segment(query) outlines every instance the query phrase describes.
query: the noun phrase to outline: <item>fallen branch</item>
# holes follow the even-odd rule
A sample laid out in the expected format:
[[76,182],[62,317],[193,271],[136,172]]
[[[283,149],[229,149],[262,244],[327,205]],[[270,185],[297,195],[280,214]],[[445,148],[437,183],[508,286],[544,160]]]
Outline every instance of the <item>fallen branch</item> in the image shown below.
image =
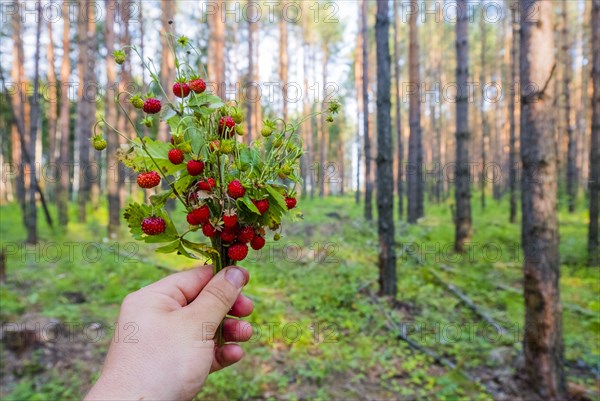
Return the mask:
[[396,324],[388,312],[383,307],[380,302],[371,295],[370,297],[371,303],[377,306],[386,320],[385,325],[387,329],[395,334],[397,339],[401,340],[407,343],[410,347],[427,355],[433,359],[439,364],[452,370],[456,370],[462,374],[466,378],[471,381],[474,381],[474,378],[466,372],[457,368],[456,364],[448,359],[440,355],[431,349],[421,345],[408,337],[403,329]]
[[502,335],[509,333],[505,328],[494,319],[486,312],[477,307],[473,301],[466,295],[453,285],[445,282],[441,276],[431,268],[428,268],[428,270],[434,277],[438,283],[439,283],[456,296],[470,309],[484,320],[484,321],[493,326],[497,329],[499,334]]

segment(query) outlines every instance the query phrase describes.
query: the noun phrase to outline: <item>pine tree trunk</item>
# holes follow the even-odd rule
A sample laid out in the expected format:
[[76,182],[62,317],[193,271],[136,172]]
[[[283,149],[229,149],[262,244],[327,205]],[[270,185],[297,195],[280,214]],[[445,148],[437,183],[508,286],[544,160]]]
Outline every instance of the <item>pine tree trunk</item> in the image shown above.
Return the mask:
[[[407,221],[412,224],[416,223],[418,218],[422,216],[422,204],[423,198],[422,191],[423,185],[422,180],[423,176],[422,171],[422,151],[421,136],[420,95],[419,91],[413,88],[409,95],[409,128],[410,126],[408,157],[407,184],[408,203],[407,208]],[[417,85],[420,81],[419,64],[419,49],[418,36],[417,13],[413,12],[410,16],[409,23],[409,80],[413,85]],[[416,1],[411,1],[411,7],[418,10],[418,5]]]
[[[324,113],[318,117],[319,126],[318,130],[319,140],[319,197],[324,198],[326,189],[325,185],[327,168],[326,158],[329,148],[328,143],[328,134],[329,126],[326,122],[326,113]],[[323,40],[322,52],[323,50],[322,73],[323,90],[326,91],[327,76],[329,57],[329,50],[327,42]],[[324,91],[323,96],[323,100],[321,104],[321,110],[324,111],[327,109],[326,99],[327,101],[327,95]]]
[[[26,212],[25,205],[26,192],[25,183],[25,164],[22,149],[25,133],[28,129],[25,122],[25,107],[27,100],[22,86],[20,86],[16,92],[11,98],[15,124],[11,132],[12,154],[12,161],[15,171],[15,187],[16,197],[21,207],[24,225],[26,226],[25,216]],[[12,20],[13,48],[13,55],[18,66],[11,69],[11,78],[13,82],[18,83],[24,82],[24,70],[23,72],[24,59],[23,46],[21,34],[21,21],[19,13],[14,13]],[[15,1],[14,5],[18,10],[19,4]]]
[[[523,165],[522,192],[522,242],[524,257],[525,330],[523,344],[525,360],[525,370],[532,390],[545,400],[566,400],[562,331],[562,317],[559,290],[559,259],[558,244],[559,238],[556,208],[557,180],[557,162],[553,131],[548,123],[553,99],[547,89],[555,67],[552,10],[552,3],[541,0],[527,0],[521,2],[521,16],[531,15],[532,9],[536,11],[536,18],[521,18],[520,68],[521,72],[521,157]],[[537,88],[533,91],[530,83],[535,83]]]
[[391,65],[389,49],[389,18],[388,14],[389,4],[388,0],[377,0],[376,29],[377,59],[377,145],[377,197],[379,248],[379,294],[395,297],[397,292],[396,261],[394,231],[394,220],[393,195],[394,191],[392,138],[391,123],[391,97],[390,93],[391,83]]
[[39,107],[39,71],[40,49],[40,42],[42,22],[42,12],[41,7],[38,7],[34,63],[33,93],[30,99],[31,109],[30,126],[30,130],[28,142],[29,163],[31,179],[29,190],[27,196],[27,238],[26,242],[29,244],[34,244],[38,242],[37,233],[37,217],[36,194],[37,179],[36,178],[36,143],[40,118]]
[[[69,58],[70,48],[70,23],[69,18],[65,18],[63,30],[63,56],[60,73],[61,86],[60,109],[58,132],[60,136],[60,152],[59,157],[60,173],[56,199],[57,205],[59,226],[66,227],[68,223],[68,206],[70,175],[70,168],[67,166],[70,161],[70,100],[67,93],[65,84],[69,81],[70,69],[70,62]],[[63,3],[63,15],[67,15],[68,9],[67,3]]]
[[[161,0],[161,37],[160,35],[161,48],[160,79],[161,85],[167,94],[169,94],[175,78],[175,68],[173,51],[169,46],[168,40],[172,40],[167,36],[173,33],[172,25],[168,23],[175,18],[175,2],[171,0]],[[162,141],[168,141],[168,125],[162,123],[158,125],[158,139]],[[162,184],[163,189],[168,189],[168,184],[164,181]]]
[[[248,65],[247,84],[248,92],[252,87],[253,89],[255,84],[253,81],[255,65],[254,58],[254,44],[255,28],[256,22],[254,22],[255,15],[248,16]],[[247,127],[246,144],[251,144],[254,135],[258,136],[257,126],[254,120],[253,108],[254,98],[247,92],[246,99],[247,121]],[[247,4],[251,4],[251,0],[248,0]]]
[[[362,93],[362,83],[361,81],[363,72],[362,71],[362,40],[363,40],[361,31],[358,30],[354,57],[355,61],[354,66],[354,72],[357,106],[357,122],[355,142],[357,155],[356,164],[356,180],[355,203],[360,205],[361,193],[361,179],[362,147],[361,123],[363,114],[365,109],[364,107]],[[360,11],[361,3],[358,3],[359,24],[360,26],[361,15]]]
[[568,27],[568,9],[567,0],[562,0],[562,10],[563,28],[561,33],[562,37],[562,51],[564,59],[563,64],[564,68],[563,73],[563,93],[565,105],[564,115],[564,119],[567,135],[567,149],[566,172],[567,198],[569,212],[574,213],[577,194],[577,167],[576,163],[577,153],[577,149],[576,138],[572,122],[571,94],[572,66],[572,59],[570,55],[570,43]]
[[[108,144],[107,149],[107,196],[109,217],[107,229],[109,238],[116,238],[120,222],[120,195],[118,185],[118,173],[119,163],[116,157],[116,153],[119,146],[119,136],[107,128],[106,140]],[[117,77],[116,64],[112,55],[115,46],[114,23],[115,15],[114,10],[116,6],[116,0],[106,0],[107,12],[105,26],[105,42],[107,51],[106,66],[107,88],[114,88],[117,81]],[[112,91],[107,95],[105,117],[108,123],[114,127],[117,125],[117,112],[115,100],[115,95]]]
[[600,254],[598,234],[599,218],[600,178],[600,0],[593,0],[592,23],[592,43],[593,61],[592,78],[593,84],[591,141],[590,150],[590,174],[589,182],[590,204],[590,219],[588,237],[588,251],[589,261],[591,266],[600,266]]
[[470,159],[469,155],[470,139],[468,116],[468,91],[467,86],[469,74],[468,41],[468,10],[466,0],[457,1],[458,9],[458,20],[456,26],[456,40],[457,62],[456,78],[457,84],[456,117],[456,157],[455,190],[456,213],[455,222],[456,227],[455,236],[455,250],[463,253],[465,244],[471,237],[470,169],[469,167]]
[[[53,37],[53,24],[49,19],[47,23],[48,33],[48,51],[47,55],[48,65],[48,81],[47,85],[48,91],[47,95],[49,100],[47,104],[48,109],[47,114],[48,128],[48,163],[53,169],[56,165],[57,155],[57,115],[58,93],[57,82],[55,68],[55,61]],[[51,190],[52,198],[57,183],[53,182],[47,187]]]
[[[80,49],[79,56],[79,65],[80,83],[82,86],[78,106],[77,129],[77,133],[79,141],[79,156],[78,221],[85,222],[87,217],[86,209],[90,193],[92,181],[94,178],[93,169],[90,168],[90,139],[95,113],[95,94],[92,90],[95,79],[95,74],[94,70],[96,51],[96,31],[95,18],[92,14],[88,16],[80,16],[78,23],[78,37]],[[86,7],[85,10],[88,11],[94,7]],[[86,0],[85,5],[90,5],[89,0]]]
[[517,212],[517,173],[518,169],[517,164],[517,132],[516,127],[517,121],[516,117],[515,102],[518,74],[518,63],[517,54],[519,41],[518,13],[518,3],[514,2],[515,5],[512,9],[512,42],[510,52],[510,72],[511,76],[510,81],[514,89],[511,90],[509,100],[509,118],[510,122],[509,141],[509,172],[510,206],[509,219],[510,223],[515,223]]
[[[282,86],[282,112],[283,118],[286,122],[288,119],[288,110],[286,89],[288,82],[288,30],[287,22],[283,16],[283,11],[278,21],[279,37],[279,73],[280,83]],[[285,7],[285,1],[283,1],[282,7]]]
[[225,1],[220,0],[212,3],[216,6],[215,12],[210,15],[209,26],[210,24],[209,55],[209,81],[215,85],[215,93],[225,100],[225,56],[224,52],[225,42],[225,23],[222,17],[222,11],[226,6]]
[[392,2],[393,12],[394,47],[394,57],[393,61],[394,67],[395,89],[395,109],[396,127],[397,149],[397,186],[399,219],[402,220],[404,213],[404,197],[403,174],[403,162],[404,146],[402,136],[401,103],[400,92],[401,94],[400,80],[399,41],[400,42],[398,25],[397,21],[398,17],[398,5],[394,2]]
[[372,211],[372,197],[373,185],[371,171],[372,163],[370,138],[369,129],[369,97],[368,88],[369,84],[368,65],[368,48],[367,23],[368,7],[367,0],[362,0],[361,17],[362,55],[362,86],[363,120],[363,131],[364,147],[365,169],[365,219],[370,222],[373,218]]
[[[486,202],[486,178],[485,174],[486,172],[487,156],[486,147],[489,140],[489,129],[485,108],[485,97],[483,92],[480,98],[481,128],[482,135],[481,136],[481,161],[482,161],[480,181],[481,197],[481,208],[485,210]],[[479,80],[481,88],[486,83],[486,59],[485,55],[486,43],[486,24],[485,20],[482,16],[480,19],[481,43],[481,52],[480,75]]]

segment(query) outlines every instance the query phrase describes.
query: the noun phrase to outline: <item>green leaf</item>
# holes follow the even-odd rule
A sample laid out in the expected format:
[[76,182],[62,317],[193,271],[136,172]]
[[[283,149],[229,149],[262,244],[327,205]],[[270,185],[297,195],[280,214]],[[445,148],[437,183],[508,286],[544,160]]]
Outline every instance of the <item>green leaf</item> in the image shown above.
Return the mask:
[[188,170],[184,170],[179,177],[177,177],[175,184],[175,189],[179,194],[183,194],[190,186],[196,179],[196,177],[191,177],[187,171]]
[[205,244],[200,243],[196,243],[183,239],[182,238],[182,243],[188,248],[199,253],[207,258],[213,260],[220,257],[218,251],[211,247]]
[[172,197],[173,193],[173,189],[167,189],[169,190],[164,190],[156,194],[150,196],[150,200],[152,204],[155,208],[162,208],[165,204],[168,199]]
[[[128,223],[128,226],[134,239],[150,243],[170,242],[179,238],[177,231],[171,220],[167,214],[163,209],[155,209],[150,205],[135,203],[130,203],[124,211],[124,216]],[[146,235],[142,230],[141,225],[142,220],[145,218],[153,215],[164,219],[166,223],[166,227],[165,232],[159,235],[151,236]]]
[[178,252],[178,253],[191,259],[199,259],[194,255],[189,253],[184,247],[182,243],[179,243]]
[[239,202],[240,202],[246,206],[249,210],[259,215],[260,215],[260,211],[258,209],[251,200],[248,195],[243,196],[245,197],[239,198],[237,199],[236,203],[239,207]]
[[168,153],[170,149],[170,144],[160,141],[156,141],[146,137],[144,141],[146,148],[146,152],[142,147],[140,138],[133,139],[138,146],[132,162],[138,166],[143,167],[149,170],[159,170],[166,175],[173,175],[179,171],[184,170],[186,165],[183,163],[179,165],[175,165],[170,162],[168,158]]
[[282,209],[287,210],[287,206],[284,197],[276,190],[270,185],[267,185],[266,188],[269,193],[271,197]]
[[171,243],[155,249],[155,252],[160,253],[165,253],[165,254],[174,252],[178,250],[180,244],[180,240],[179,239]]

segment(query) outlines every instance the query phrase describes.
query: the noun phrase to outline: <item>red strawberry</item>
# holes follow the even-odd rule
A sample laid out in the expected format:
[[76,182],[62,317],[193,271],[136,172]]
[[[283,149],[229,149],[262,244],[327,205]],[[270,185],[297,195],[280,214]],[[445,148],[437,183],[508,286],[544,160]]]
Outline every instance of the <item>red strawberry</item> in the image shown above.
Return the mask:
[[240,261],[244,259],[247,255],[248,253],[248,247],[246,244],[240,243],[236,243],[232,245],[231,245],[228,250],[228,255],[231,260],[236,261]]
[[161,180],[160,175],[154,171],[149,171],[151,172],[142,173],[138,175],[137,180],[137,184],[142,188],[151,188],[155,187],[159,185]]
[[169,159],[171,163],[176,165],[181,164],[184,160],[184,154],[182,150],[178,149],[170,149],[168,153],[168,159]]
[[160,217],[147,217],[142,220],[141,227],[143,232],[148,235],[155,235],[162,234],[166,229],[166,223],[164,219]]
[[198,78],[193,80],[189,82],[189,88],[197,94],[202,93],[206,90],[206,84],[202,79]]
[[266,242],[266,241],[263,237],[259,235],[255,235],[252,239],[250,245],[251,243],[251,247],[255,250],[259,250],[263,248]]
[[261,215],[264,215],[267,211],[269,208],[269,203],[267,199],[262,199],[264,200],[254,200],[252,201],[259,211]]
[[238,234],[238,240],[243,243],[247,243],[251,241],[254,237],[255,236],[254,229],[253,227],[247,226],[241,229]]
[[235,199],[239,198],[243,196],[244,196],[246,190],[245,189],[242,185],[239,180],[234,180],[229,183],[228,188],[228,192],[229,196]]
[[297,201],[296,198],[290,197],[286,197],[285,200],[287,207],[288,211],[289,209],[293,209],[296,205]]
[[177,82],[173,85],[172,89],[175,96],[182,98],[184,98],[188,96],[190,92],[190,88],[187,83],[183,82]]
[[221,241],[229,243],[235,241],[237,234],[237,227],[225,227],[221,233]]
[[225,116],[220,118],[219,125],[219,133],[222,135],[229,137],[233,136],[235,127],[235,122],[231,116]]
[[204,162],[200,160],[189,160],[187,164],[187,169],[188,173],[192,176],[196,176],[201,175],[204,169]]
[[161,101],[155,98],[149,98],[144,101],[143,107],[143,111],[149,114],[155,114],[160,112],[161,110]]
[[219,150],[220,144],[218,140],[213,140],[209,145],[209,146],[210,151],[214,151],[212,152]]
[[209,220],[210,216],[210,210],[207,205],[203,205],[203,206],[188,213],[186,218],[189,224],[194,225],[199,225],[205,223]]
[[237,215],[234,214],[229,216],[225,215],[223,217],[224,226],[227,227],[233,227],[236,225],[237,221]]
[[214,227],[209,223],[205,223],[202,227],[202,231],[204,235],[210,238],[214,237],[214,236],[216,232]]
[[201,190],[207,191],[211,191],[215,186],[215,180],[212,178],[208,178],[207,180],[199,181],[198,184],[198,188]]

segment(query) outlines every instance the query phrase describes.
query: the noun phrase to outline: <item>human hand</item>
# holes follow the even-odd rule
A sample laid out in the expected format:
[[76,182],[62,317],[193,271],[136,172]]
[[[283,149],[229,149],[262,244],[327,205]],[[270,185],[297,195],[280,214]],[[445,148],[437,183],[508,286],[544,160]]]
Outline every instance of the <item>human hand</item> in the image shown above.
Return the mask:
[[[244,355],[240,345],[230,343],[220,346],[215,345],[214,337],[220,323],[227,314],[239,317],[249,316],[253,309],[252,301],[240,293],[249,278],[247,271],[238,267],[228,267],[213,276],[213,266],[202,266],[191,270],[176,273],[128,295],[122,303],[117,327],[121,329],[128,323],[134,323],[138,329],[133,342],[113,341],[109,349],[100,378],[87,395],[85,400],[190,400],[199,392],[209,373],[219,370],[239,361]],[[247,322],[227,317],[224,322],[224,341],[229,342],[248,341],[252,334],[252,326]]]

